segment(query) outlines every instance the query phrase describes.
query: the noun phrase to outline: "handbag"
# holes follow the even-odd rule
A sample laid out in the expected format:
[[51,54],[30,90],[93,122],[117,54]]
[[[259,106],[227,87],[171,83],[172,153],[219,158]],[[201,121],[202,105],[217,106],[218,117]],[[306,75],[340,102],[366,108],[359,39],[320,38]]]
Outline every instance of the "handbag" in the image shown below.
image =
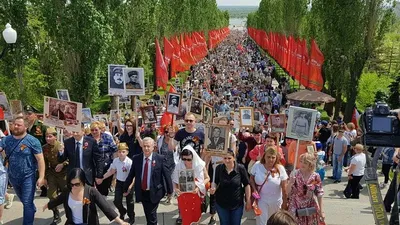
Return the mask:
[[[318,212],[316,208],[317,207],[308,207],[304,208],[298,209],[296,211],[296,215],[299,217],[304,217],[313,215],[317,213],[318,213]],[[314,193],[313,192],[310,199],[312,202],[314,195]],[[295,183],[296,185],[296,180]],[[308,193],[308,190],[307,191]]]
[[[252,197],[253,199],[252,207],[253,207],[254,212],[256,216],[260,216],[262,213],[261,209],[259,209],[258,204],[258,199],[257,199],[253,197]],[[269,175],[270,177],[271,172],[269,171],[263,183],[259,186],[258,190],[258,194],[259,194],[262,189],[262,188],[268,179]],[[251,196],[257,195],[254,191]]]

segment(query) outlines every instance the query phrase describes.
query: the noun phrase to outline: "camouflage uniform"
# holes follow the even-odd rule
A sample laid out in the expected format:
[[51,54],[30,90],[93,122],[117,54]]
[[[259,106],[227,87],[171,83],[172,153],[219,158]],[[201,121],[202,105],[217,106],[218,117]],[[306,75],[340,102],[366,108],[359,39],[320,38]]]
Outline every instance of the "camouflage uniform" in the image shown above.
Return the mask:
[[37,138],[40,142],[42,146],[46,144],[46,140],[45,136],[47,128],[44,124],[43,126],[43,122],[37,119],[36,119],[33,125],[30,129],[28,128],[27,132],[31,135]]

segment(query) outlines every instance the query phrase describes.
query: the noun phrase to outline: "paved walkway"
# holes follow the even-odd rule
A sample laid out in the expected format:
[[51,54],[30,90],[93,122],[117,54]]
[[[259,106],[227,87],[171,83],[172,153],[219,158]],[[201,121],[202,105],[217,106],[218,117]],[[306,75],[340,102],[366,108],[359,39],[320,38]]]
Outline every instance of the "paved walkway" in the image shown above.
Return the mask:
[[[324,210],[326,214],[326,222],[330,225],[371,225],[375,224],[373,218],[368,196],[368,192],[365,187],[361,192],[359,200],[351,199],[345,199],[342,193],[346,185],[345,178],[342,178],[343,182],[334,185],[331,180],[328,179],[324,181],[324,189],[325,193],[323,198]],[[177,217],[177,203],[175,199],[171,205],[160,204],[158,211],[159,225],[174,225]],[[18,225],[22,224],[22,204],[16,199],[12,208],[4,211],[4,216],[3,221],[8,225]],[[48,201],[47,198],[37,197],[36,196],[35,203],[38,208],[34,225],[47,225],[51,223],[52,212],[48,211],[42,212],[41,208]],[[146,225],[143,210],[141,204],[135,204],[136,220],[136,225]],[[254,214],[251,212],[247,212],[243,215],[242,224],[245,225],[254,225],[255,223]],[[101,212],[100,217],[101,224],[111,224]],[[207,224],[209,219],[209,214],[204,214],[201,220],[201,224]],[[113,196],[112,195],[107,198],[108,202],[112,205]],[[65,221],[65,217],[62,209],[63,221],[62,225]],[[382,190],[383,196],[386,192],[387,188]],[[327,176],[331,175],[330,169],[328,169]],[[379,180],[383,180],[381,176]],[[348,174],[343,173],[344,176]]]

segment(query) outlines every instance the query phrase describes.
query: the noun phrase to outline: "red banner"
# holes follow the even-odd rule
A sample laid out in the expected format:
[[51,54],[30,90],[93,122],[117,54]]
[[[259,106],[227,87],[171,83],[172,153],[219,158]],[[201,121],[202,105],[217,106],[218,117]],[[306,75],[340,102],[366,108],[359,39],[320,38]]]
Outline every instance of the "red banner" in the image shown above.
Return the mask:
[[164,58],[161,51],[159,43],[157,37],[155,41],[156,47],[156,51],[155,72],[156,78],[157,84],[156,82],[157,87],[161,87],[165,90],[166,90],[168,81],[168,71],[164,61]]
[[312,40],[311,45],[311,58],[310,69],[309,84],[309,88],[316,90],[321,91],[323,87],[322,66],[324,61],[324,57],[318,46],[315,41],[316,40]]

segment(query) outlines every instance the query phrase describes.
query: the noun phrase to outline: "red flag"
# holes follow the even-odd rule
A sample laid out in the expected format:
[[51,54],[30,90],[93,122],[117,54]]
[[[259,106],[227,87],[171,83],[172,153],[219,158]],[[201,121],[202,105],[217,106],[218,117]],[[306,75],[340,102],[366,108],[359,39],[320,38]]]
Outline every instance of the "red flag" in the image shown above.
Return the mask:
[[159,44],[157,37],[155,41],[156,43],[156,65],[155,73],[156,77],[156,81],[157,87],[162,87],[165,91],[167,87],[168,77],[168,73],[167,68],[165,64],[163,56],[159,45]]
[[303,56],[301,66],[301,80],[300,82],[303,86],[308,87],[309,85],[309,72],[310,66],[309,54],[306,40],[303,40],[302,43]]
[[170,85],[169,91],[167,92],[173,93],[177,93],[177,92],[173,85]]
[[360,115],[355,107],[354,109],[351,122],[354,123],[356,129],[358,129],[358,124],[359,126],[358,122],[360,117]]
[[301,84],[301,85],[305,86],[305,84],[301,83],[301,73],[303,52],[302,46],[303,47],[300,40],[296,40],[297,50],[295,56],[296,60],[295,73],[295,79],[299,81]]
[[311,60],[310,67],[309,84],[309,88],[320,91],[323,87],[322,66],[324,61],[324,57],[318,46],[315,41],[316,40],[312,40],[311,47]]
[[174,48],[170,41],[165,37],[163,38],[164,48],[164,59],[166,64],[168,65],[170,63],[173,56]]

